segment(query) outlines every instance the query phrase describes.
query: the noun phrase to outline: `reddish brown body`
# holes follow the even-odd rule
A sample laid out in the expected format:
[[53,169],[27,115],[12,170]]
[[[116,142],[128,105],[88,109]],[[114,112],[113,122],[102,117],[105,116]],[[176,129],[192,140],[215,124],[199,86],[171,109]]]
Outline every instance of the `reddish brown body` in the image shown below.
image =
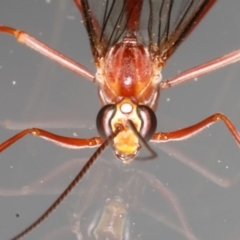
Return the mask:
[[[154,152],[148,147],[147,141],[159,143],[163,142],[181,140],[191,137],[219,120],[223,121],[236,141],[240,146],[240,134],[230,120],[224,114],[216,113],[191,126],[186,127],[182,129],[169,132],[155,132],[157,123],[156,117],[154,112],[161,89],[166,89],[240,60],[240,49],[186,71],[170,79],[161,82],[161,71],[166,61],[214,3],[215,0],[168,1],[156,0],[127,0],[117,1],[74,0],[83,17],[83,21],[88,32],[91,47],[97,69],[96,77],[89,71],[85,67],[44,44],[23,31],[6,26],[0,26],[0,31],[13,35],[20,42],[53,60],[72,71],[98,84],[100,98],[103,105],[97,116],[97,126],[100,136],[87,139],[60,136],[38,128],[31,128],[23,130],[7,140],[0,145],[0,152],[6,149],[11,145],[28,134],[41,137],[65,147],[74,148],[99,147],[77,175],[52,205],[35,221],[28,227],[12,239],[16,240],[24,236],[42,222],[63,200],[80,180],[104,149],[111,143],[116,156],[125,163],[130,163],[137,155],[141,147],[145,146],[154,157]],[[189,239],[196,239],[188,225],[175,196],[164,187],[157,185],[157,189],[165,196],[177,215],[182,226],[181,232]],[[190,161],[187,165],[218,185],[226,187],[237,181],[226,181],[212,173]],[[152,184],[152,178],[147,178],[148,182]],[[99,7],[105,9],[99,14]],[[117,226],[122,224],[118,221]]]
[[160,72],[162,68],[162,64],[161,59],[150,54],[148,48],[142,45],[135,36],[122,38],[123,40],[111,48],[105,57],[100,57],[98,63],[96,63],[97,69],[96,79],[99,84],[99,94],[102,101],[103,105],[118,102],[119,97],[126,97],[131,98],[139,104],[146,105],[154,109],[156,105],[160,90],[159,85],[161,80],[161,76]]

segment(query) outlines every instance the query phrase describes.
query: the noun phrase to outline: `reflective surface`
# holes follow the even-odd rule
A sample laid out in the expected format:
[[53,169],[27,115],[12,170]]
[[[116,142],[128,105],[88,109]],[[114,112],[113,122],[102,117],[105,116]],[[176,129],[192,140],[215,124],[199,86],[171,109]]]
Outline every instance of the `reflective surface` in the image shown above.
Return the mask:
[[[97,195],[100,200],[93,199],[89,209],[82,218],[83,235],[90,224],[84,217],[90,219],[104,204],[104,198],[111,198],[114,194],[121,195],[116,189],[116,183],[129,183],[129,169],[142,170],[154,175],[172,190],[179,198],[187,216],[188,221],[198,239],[240,239],[239,183],[228,189],[221,188],[210,182],[188,167],[174,159],[182,156],[190,157],[215,173],[225,177],[234,178],[240,170],[240,150],[222,123],[211,127],[195,137],[186,141],[164,144],[160,147],[171,148],[171,155],[163,151],[156,145],[152,145],[158,152],[158,159],[149,161],[135,161],[126,169],[122,169],[121,164],[114,157],[110,147],[104,154],[97,165],[89,171],[85,181],[81,182],[81,189],[76,189],[80,196],[72,195],[59,207],[47,221],[31,233],[26,239],[41,239],[52,233],[69,232],[73,214],[86,196],[90,194],[89,189],[97,183],[101,183],[103,195]],[[18,125],[8,123],[8,127],[19,127],[34,126],[52,130],[57,133],[71,136],[75,133],[82,137],[96,136],[95,119],[100,107],[97,92],[97,87],[18,43],[11,36],[0,35],[0,76],[1,80],[0,97],[0,121],[6,125],[6,120],[16,121]],[[0,187],[7,189],[19,188],[26,186],[65,163],[70,162],[70,169],[44,186],[38,195],[32,194],[25,196],[6,196],[0,198],[0,219],[1,239],[9,239],[33,221],[57,196],[48,193],[61,191],[78,171],[78,167],[71,163],[71,159],[86,159],[91,155],[92,150],[73,150],[63,149],[48,142],[28,136],[0,155]],[[216,112],[222,112],[230,118],[239,130],[240,128],[239,111],[239,63],[201,77],[197,82],[193,81],[162,92],[157,112],[158,131],[169,131],[190,125]],[[94,72],[88,38],[75,5],[70,1],[20,1],[9,0],[0,4],[0,23],[23,29],[58,50],[78,61]],[[239,40],[240,32],[238,14],[240,7],[238,1],[227,2],[219,0],[191,35],[179,48],[169,61],[163,72],[164,79],[174,75],[178,72],[227,53],[240,47]],[[130,208],[131,239],[154,239],[154,235],[164,239],[187,239],[181,234],[142,212]],[[152,206],[157,214],[167,216],[178,225],[177,219],[168,206],[147,184],[137,191],[143,199],[146,208]],[[2,142],[17,131],[12,131],[2,126],[0,137]],[[126,192],[122,197],[128,201],[136,195],[136,190]],[[105,167],[114,173],[106,179],[102,179],[101,175]],[[67,239],[77,239],[73,234],[69,234]],[[133,176],[142,178],[133,172]],[[83,165],[80,160],[79,169]]]

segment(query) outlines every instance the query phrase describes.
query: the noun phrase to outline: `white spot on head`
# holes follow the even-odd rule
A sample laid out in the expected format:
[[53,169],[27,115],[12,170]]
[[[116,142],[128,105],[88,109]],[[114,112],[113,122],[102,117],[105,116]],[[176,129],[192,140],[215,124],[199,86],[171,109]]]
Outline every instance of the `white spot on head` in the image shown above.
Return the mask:
[[127,114],[131,113],[133,109],[131,104],[127,103],[123,103],[125,104],[122,104],[120,109],[122,113]]

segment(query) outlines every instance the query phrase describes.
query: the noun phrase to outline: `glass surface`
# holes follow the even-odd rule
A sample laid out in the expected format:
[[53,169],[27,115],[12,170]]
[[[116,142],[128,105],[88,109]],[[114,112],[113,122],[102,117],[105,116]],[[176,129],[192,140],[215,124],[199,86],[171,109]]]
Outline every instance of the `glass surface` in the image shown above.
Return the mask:
[[[175,225],[179,227],[177,218],[161,196],[144,181],[139,172],[141,170],[153,175],[177,195],[191,227],[198,239],[215,240],[236,240],[240,238],[239,226],[240,222],[240,184],[238,180],[232,188],[221,188],[187,166],[175,159],[190,158],[222,177],[234,178],[240,173],[240,150],[223,123],[217,123],[191,139],[159,145],[150,144],[158,153],[157,159],[149,161],[133,161],[130,166],[123,167],[120,161],[115,158],[110,148],[107,149],[73,193],[56,210],[46,221],[23,239],[78,239],[71,231],[74,227],[73,220],[78,207],[83,211],[81,215],[81,226],[83,239],[91,239],[87,234],[88,229],[92,235],[93,217],[107,204],[106,200],[120,195],[129,205],[128,218],[131,239],[166,239],[186,239],[182,234],[157,219],[163,216],[168,217]],[[0,77],[1,81],[0,94],[0,142],[4,141],[21,129],[28,127],[40,127],[67,136],[91,137],[96,136],[95,119],[100,107],[96,86],[28,48],[18,43],[10,36],[0,34]],[[62,148],[42,139],[28,136],[0,154],[0,195],[10,195],[12,189],[24,189],[10,196],[0,196],[0,225],[1,239],[8,240],[26,227],[46,209],[77,173],[83,164],[93,153],[93,149],[70,150]],[[162,91],[157,111],[158,131],[170,131],[191,125],[217,112],[222,112],[230,118],[239,130],[240,120],[239,116],[240,62],[201,77],[197,80]],[[30,0],[9,0],[0,2],[0,24],[23,29],[35,37],[82,64],[95,72],[87,35],[81,20],[80,14],[72,1]],[[179,72],[240,48],[239,40],[240,36],[239,19],[240,4],[238,0],[232,1],[219,0],[202,21],[168,61],[163,73],[164,79],[173,76]],[[55,170],[59,174],[49,181],[43,176]],[[36,180],[45,180],[39,187],[30,187]],[[143,210],[151,208],[156,216],[150,216]],[[60,166],[64,166],[65,172],[58,170]],[[28,193],[28,188],[36,191]],[[142,154],[149,154],[144,149]]]

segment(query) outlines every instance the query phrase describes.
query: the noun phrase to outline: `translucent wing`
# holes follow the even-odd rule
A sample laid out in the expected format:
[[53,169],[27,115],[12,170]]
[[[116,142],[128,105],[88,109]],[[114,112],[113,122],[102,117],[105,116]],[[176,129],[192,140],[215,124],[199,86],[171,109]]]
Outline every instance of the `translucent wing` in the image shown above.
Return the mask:
[[165,60],[171,55],[179,44],[194,26],[201,17],[213,4],[216,0],[82,0],[81,3],[84,22],[88,32],[93,53],[95,57],[102,56],[106,53],[109,48],[125,36],[130,35],[136,35],[139,40],[149,48],[151,52],[159,55]]

